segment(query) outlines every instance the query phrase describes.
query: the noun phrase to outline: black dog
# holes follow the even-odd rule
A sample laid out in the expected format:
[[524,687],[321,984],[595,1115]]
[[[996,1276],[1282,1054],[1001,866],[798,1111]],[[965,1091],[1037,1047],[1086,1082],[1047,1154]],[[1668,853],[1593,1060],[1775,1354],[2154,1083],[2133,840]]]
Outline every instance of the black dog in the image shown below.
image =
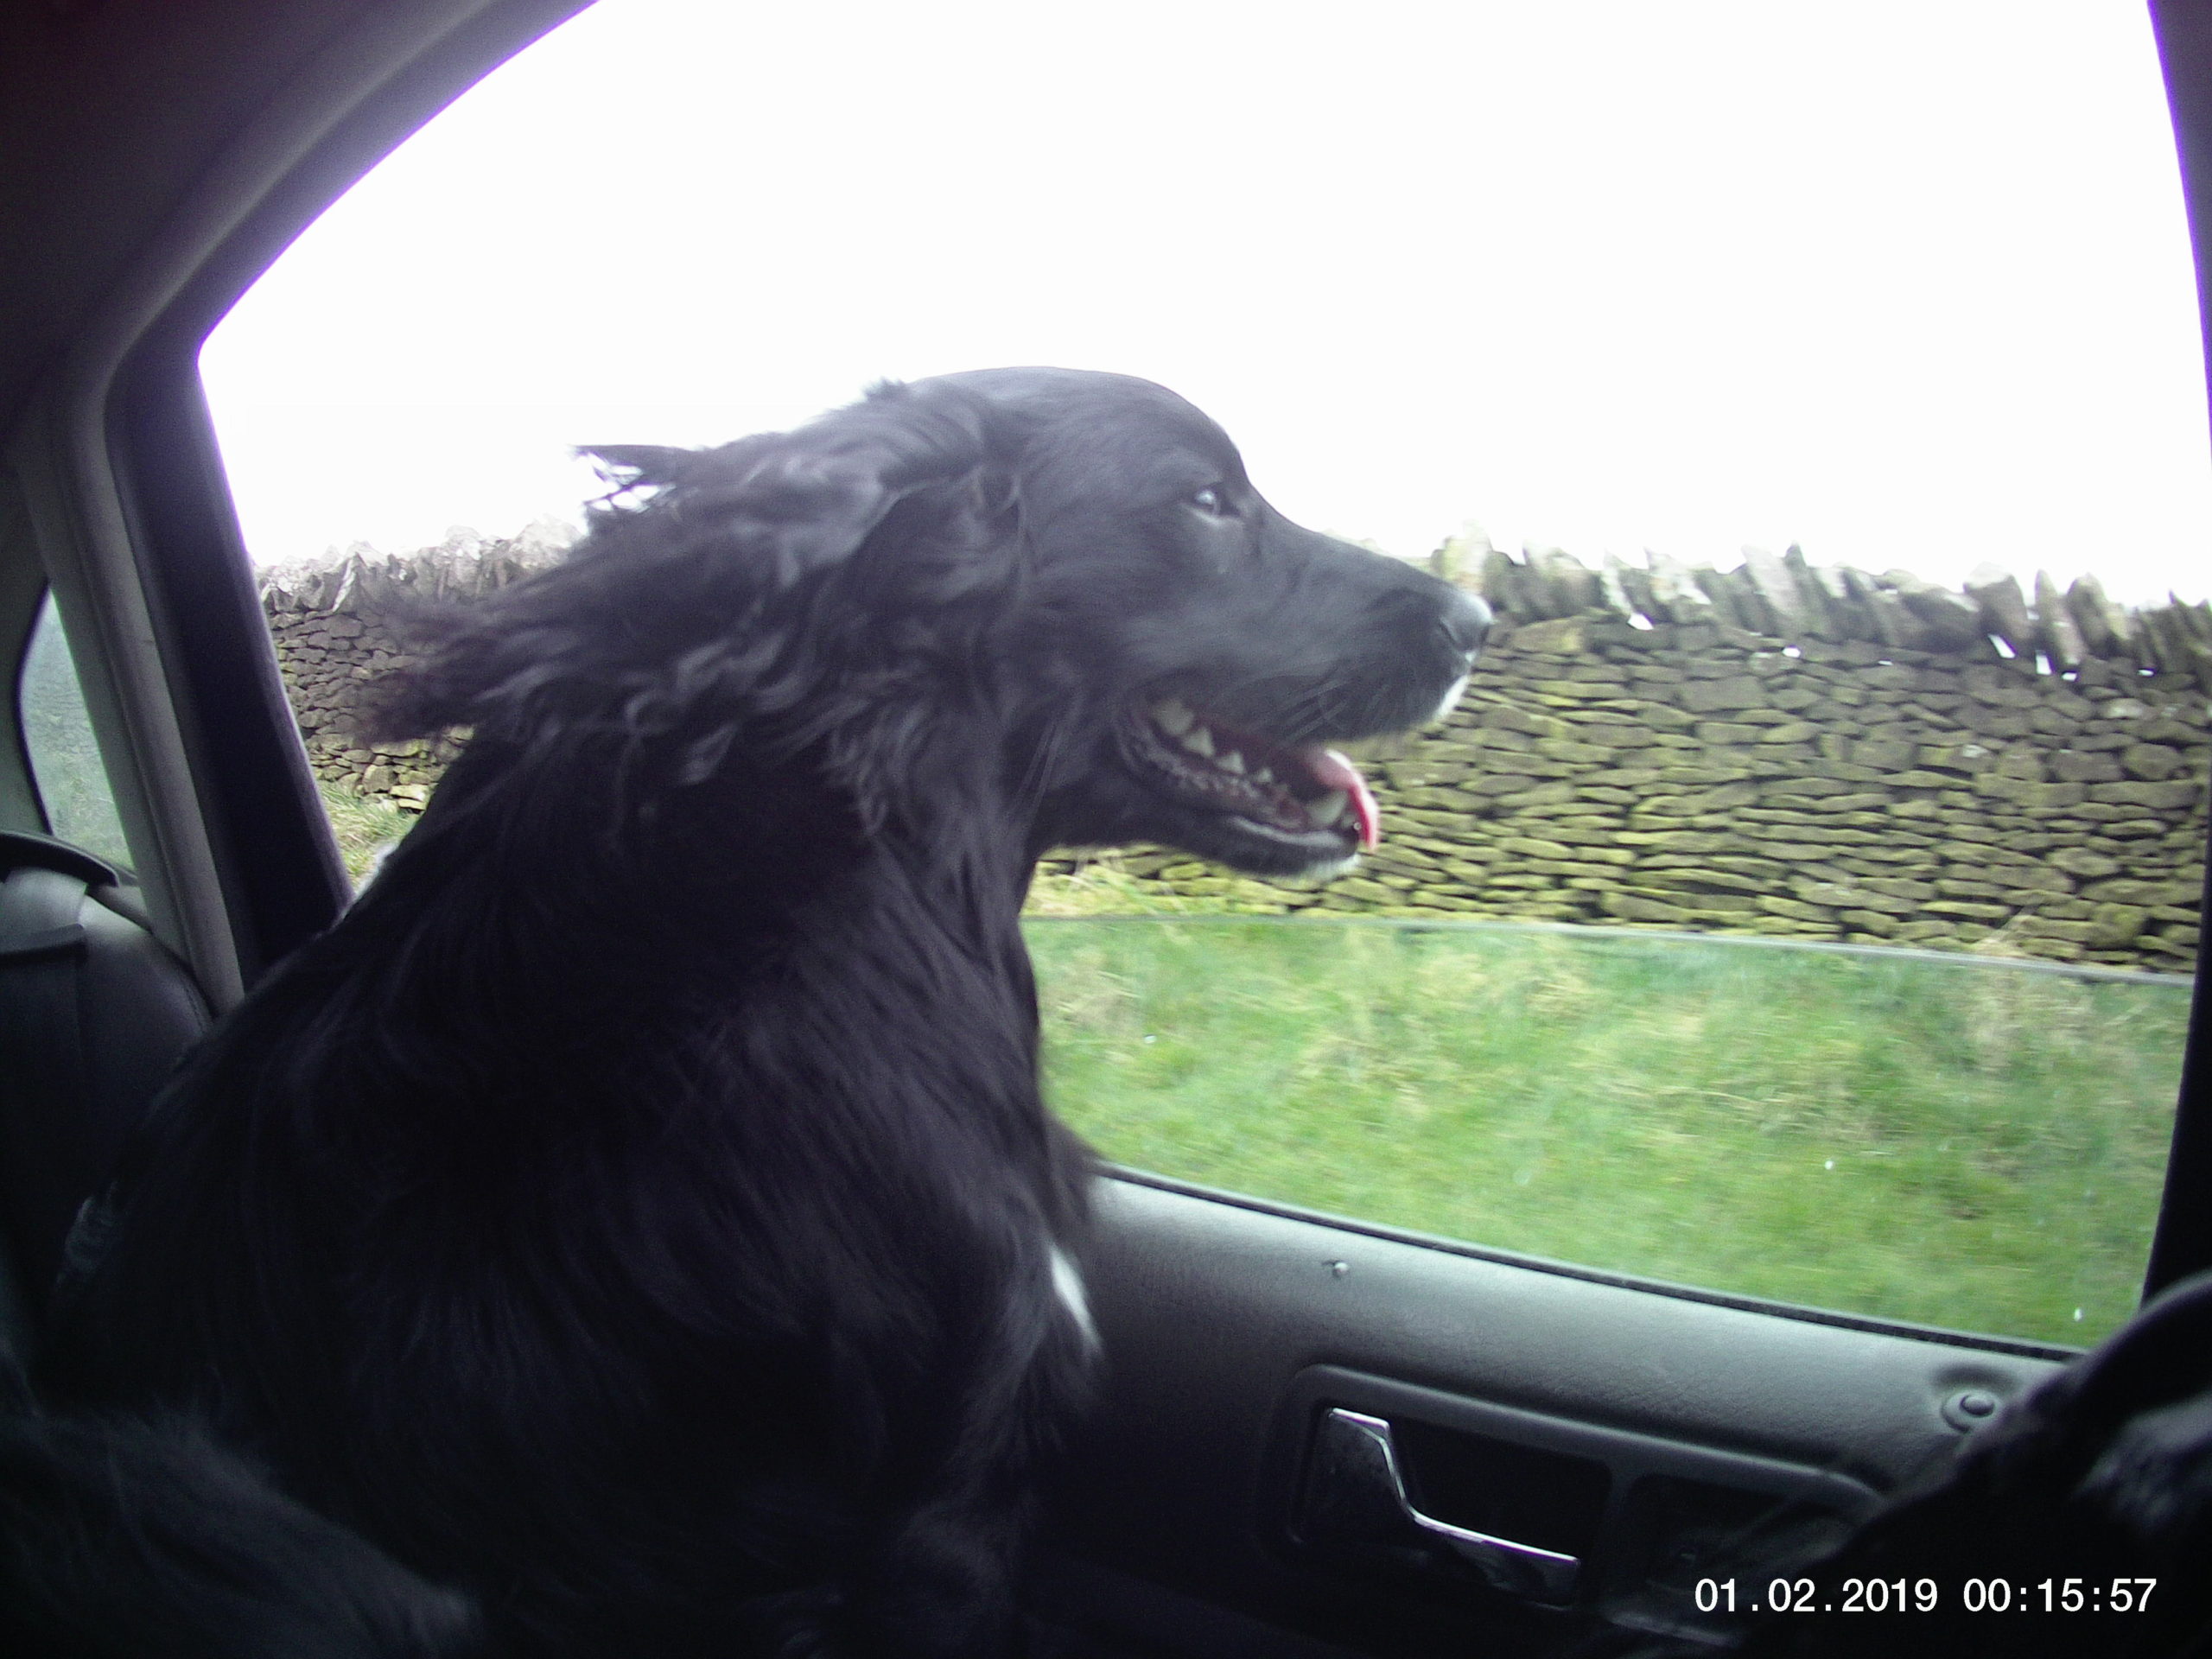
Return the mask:
[[280,1470],[294,1494],[424,1571],[467,1584],[517,1652],[991,1655],[1010,1641],[1009,1586],[1031,1471],[1082,1389],[1091,1338],[1078,1279],[1088,1161],[1039,1100],[1033,986],[1016,918],[1036,855],[1047,846],[1162,840],[1258,873],[1326,872],[1351,859],[1373,823],[1357,772],[1324,743],[1399,729],[1438,713],[1466,671],[1487,619],[1480,603],[1406,566],[1292,525],[1255,494],[1225,435],[1192,406],[1148,382],[1064,371],[1010,369],[889,387],[807,428],[703,451],[603,450],[635,486],[563,565],[459,617],[394,693],[388,730],[473,729],[427,812],[343,922],[275,973],[188,1064],[89,1226],[52,1376],[68,1395],[193,1411]]

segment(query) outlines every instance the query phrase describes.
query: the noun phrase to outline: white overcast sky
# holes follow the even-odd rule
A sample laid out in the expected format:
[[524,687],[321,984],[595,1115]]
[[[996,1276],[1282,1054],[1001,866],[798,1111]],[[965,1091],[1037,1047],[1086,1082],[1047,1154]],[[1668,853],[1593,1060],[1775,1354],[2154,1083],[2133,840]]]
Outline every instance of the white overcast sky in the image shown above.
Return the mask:
[[1257,485],[1294,518],[1416,556],[1471,519],[1499,543],[1733,563],[1745,543],[1954,582],[1979,563],[2099,577],[2122,598],[2205,597],[2212,571],[2212,480],[2196,304],[2174,152],[2147,17],[2127,0],[1430,0],[934,1],[603,0],[459,99],[306,232],[213,336],[201,359],[251,548],[267,562],[364,540],[391,551],[435,542],[456,524],[503,535],[596,491],[576,442],[709,442],[796,423],[885,377],[1034,362],[1144,374],[1191,397],[1240,441]]

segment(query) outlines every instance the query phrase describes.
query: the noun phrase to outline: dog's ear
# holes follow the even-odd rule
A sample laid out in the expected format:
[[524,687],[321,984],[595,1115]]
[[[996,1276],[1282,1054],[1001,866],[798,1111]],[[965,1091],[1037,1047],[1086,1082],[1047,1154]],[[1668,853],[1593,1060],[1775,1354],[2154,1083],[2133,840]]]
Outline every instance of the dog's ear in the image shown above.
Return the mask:
[[604,462],[620,490],[654,486],[658,492],[645,511],[664,523],[680,522],[685,540],[704,534],[726,547],[744,549],[781,586],[855,554],[900,499],[925,486],[967,479],[984,470],[1005,445],[994,432],[989,405],[971,392],[940,385],[920,390],[888,382],[873,388],[866,399],[789,432],[749,438],[715,448],[688,450],[643,446],[601,446],[585,452]]
[[[419,659],[386,678],[367,728],[382,736],[415,735],[454,725],[537,735],[604,722],[640,734],[672,730],[704,706],[791,708],[813,694],[802,687],[863,659],[874,672],[883,654],[864,632],[888,614],[906,627],[918,613],[971,591],[1012,557],[1014,429],[977,393],[941,384],[878,386],[862,401],[798,429],[697,450],[620,444],[594,448],[621,495],[595,510],[591,533],[560,565],[456,612],[415,619]],[[719,719],[702,724],[679,770],[689,779],[711,774],[728,741]],[[807,577],[849,574],[874,603],[818,607]],[[882,559],[869,569],[854,560],[873,541]]]

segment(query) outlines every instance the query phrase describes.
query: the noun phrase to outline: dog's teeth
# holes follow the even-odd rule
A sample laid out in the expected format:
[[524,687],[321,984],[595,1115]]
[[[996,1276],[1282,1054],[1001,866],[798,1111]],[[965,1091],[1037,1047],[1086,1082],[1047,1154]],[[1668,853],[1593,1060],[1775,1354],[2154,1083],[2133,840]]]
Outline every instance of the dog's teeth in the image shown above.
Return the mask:
[[1252,779],[1255,783],[1271,785],[1276,781],[1272,768],[1263,766],[1250,774]]
[[1240,775],[1245,772],[1244,763],[1240,753],[1234,750],[1224,750],[1216,757],[1217,765],[1230,773]]
[[1196,717],[1192,712],[1178,700],[1167,699],[1155,704],[1152,711],[1152,716],[1156,723],[1171,736],[1180,737],[1194,724]]
[[1307,804],[1306,811],[1315,825],[1325,827],[1335,824],[1343,817],[1349,805],[1349,797],[1344,791],[1332,791]]
[[1211,758],[1214,752],[1212,740],[1207,728],[1202,725],[1195,724],[1179,739],[1181,746],[1190,752],[1201,756]]

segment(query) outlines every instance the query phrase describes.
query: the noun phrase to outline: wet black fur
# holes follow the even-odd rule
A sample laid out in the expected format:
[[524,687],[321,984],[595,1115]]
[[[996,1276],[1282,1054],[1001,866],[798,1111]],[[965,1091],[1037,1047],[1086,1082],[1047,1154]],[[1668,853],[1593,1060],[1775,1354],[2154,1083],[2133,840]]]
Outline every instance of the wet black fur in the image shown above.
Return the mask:
[[5,1356],[0,1354],[0,1651],[18,1659],[456,1659],[479,1652],[477,1621],[467,1600],[404,1571],[353,1535],[279,1495],[258,1471],[189,1423],[52,1415],[34,1409]]
[[1124,760],[1131,699],[1172,690],[1285,744],[1361,736],[1423,718],[1465,667],[1483,619],[1478,604],[1405,566],[1291,525],[1255,494],[1219,429],[1161,388],[1116,377],[1027,369],[891,386],[807,428],[700,452],[602,450],[635,484],[564,564],[454,618],[389,702],[389,732],[474,731],[422,819],[341,924],[282,966],[219,1028],[159,1104],[111,1200],[84,1229],[51,1380],[61,1395],[189,1411],[279,1471],[292,1494],[428,1572],[471,1586],[516,1652],[993,1655],[1010,1641],[1009,1591],[1033,1470],[1084,1390],[1089,1339],[1053,1291],[1051,1250],[1081,1256],[1089,1161],[1039,1099],[1034,992],[1016,918],[1036,855],[1048,845],[1163,839],[1260,871],[1328,862],[1151,789]]

